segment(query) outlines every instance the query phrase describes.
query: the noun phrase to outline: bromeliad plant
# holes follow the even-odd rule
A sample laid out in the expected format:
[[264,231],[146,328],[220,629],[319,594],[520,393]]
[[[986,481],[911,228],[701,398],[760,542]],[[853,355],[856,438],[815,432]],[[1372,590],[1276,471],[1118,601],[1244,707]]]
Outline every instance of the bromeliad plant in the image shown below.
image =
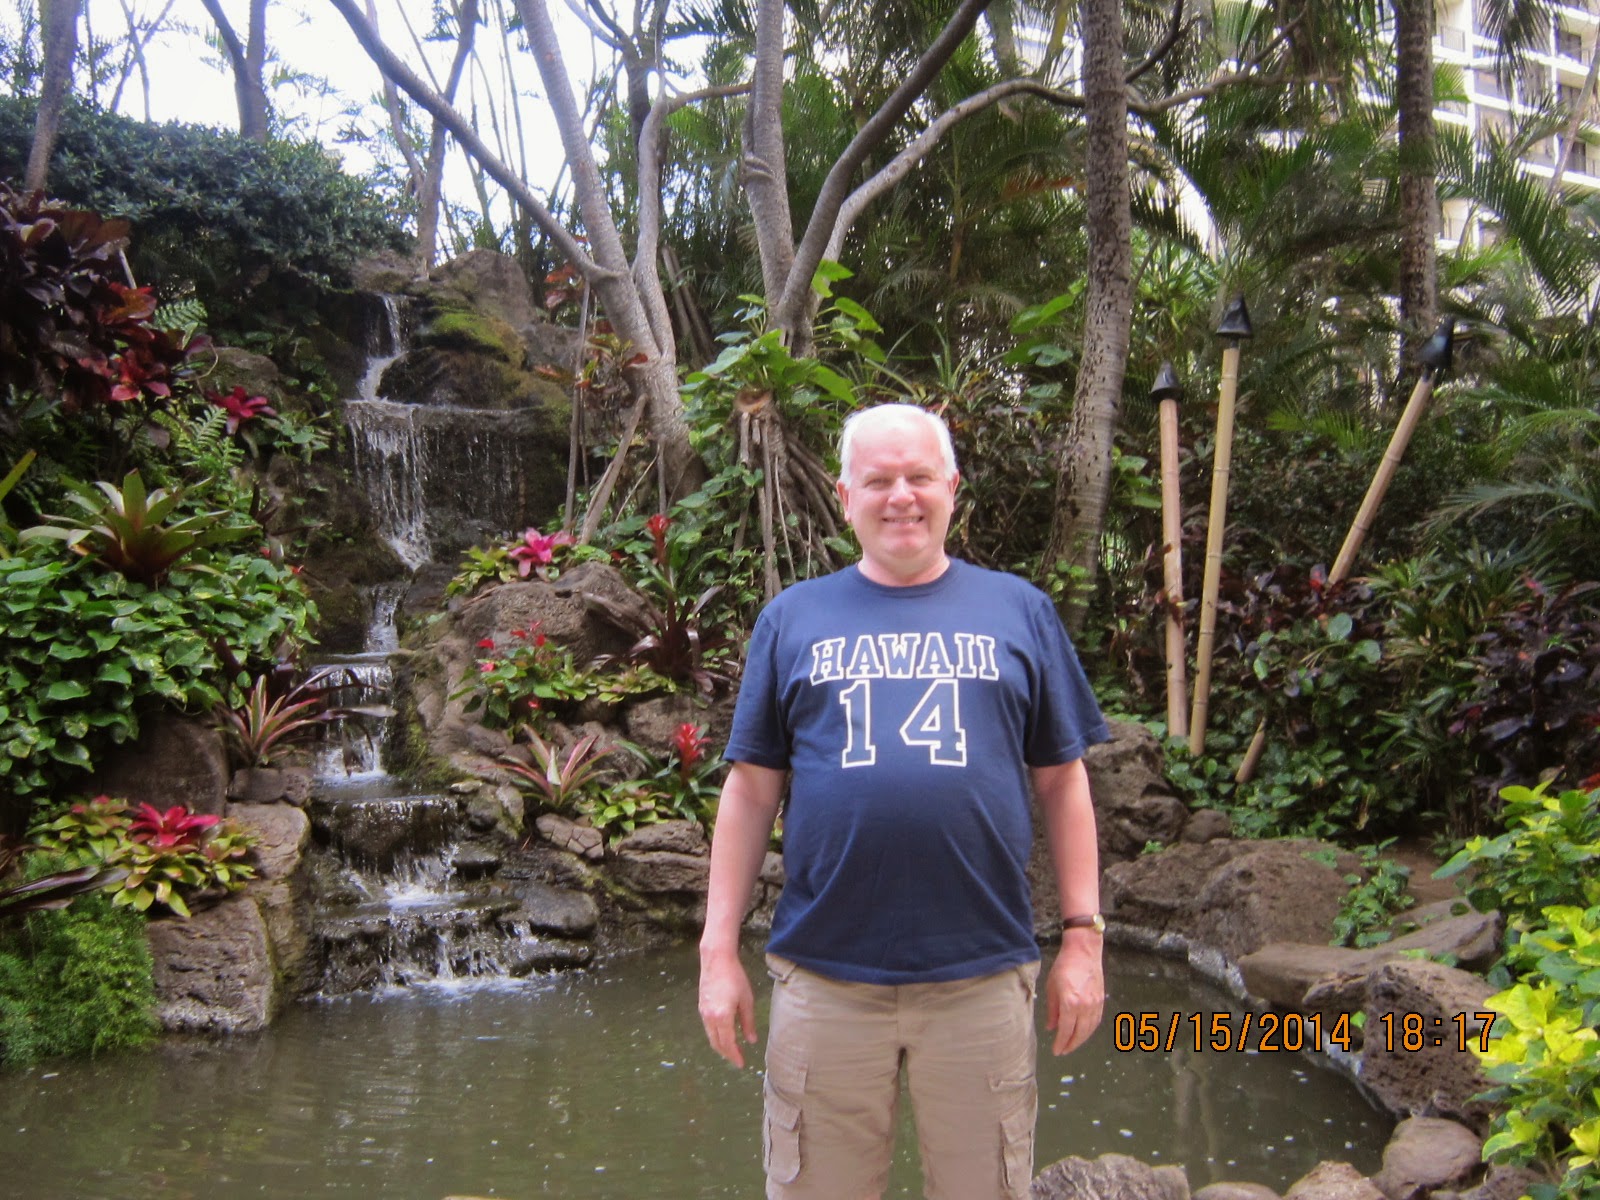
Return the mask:
[[60,855],[70,867],[113,868],[117,876],[106,883],[114,904],[145,912],[159,903],[182,917],[189,917],[188,899],[209,891],[235,892],[256,874],[246,859],[257,839],[212,815],[196,814],[182,805],[161,809],[145,803],[132,810],[127,803],[102,794],[85,803],[73,804],[67,812],[34,828],[30,835],[44,851]]
[[148,491],[138,469],[128,472],[120,488],[102,480],[91,487],[68,480],[69,499],[84,511],[81,515],[51,516],[56,524],[36,526],[22,531],[21,538],[53,538],[62,540],[77,553],[90,555],[134,582],[156,585],[178,561],[201,547],[237,540],[259,531],[253,523],[240,523],[227,511],[197,513],[170,520],[184,496],[185,488]]
[[0,922],[34,912],[62,909],[71,904],[77,897],[119,882],[127,872],[117,869],[88,865],[7,881],[14,873],[19,874],[23,855],[38,848],[0,833]]
[[612,747],[597,747],[598,735],[589,733],[577,740],[563,759],[556,743],[546,741],[531,725],[524,725],[522,735],[532,754],[534,765],[530,766],[511,756],[502,757],[502,762],[517,778],[519,786],[526,786],[540,796],[545,807],[553,811],[574,814],[580,813],[585,800],[597,782],[603,759],[612,752]]
[[323,668],[285,690],[274,690],[273,681],[284,676],[275,672],[256,676],[242,705],[236,708],[220,706],[215,710],[216,723],[243,767],[268,766],[281,750],[313,740],[331,725],[351,715],[353,710],[334,703],[341,691],[361,686],[350,670],[343,668]]
[[466,712],[483,712],[486,723],[503,729],[583,701],[602,690],[595,673],[575,667],[570,650],[552,643],[536,622],[527,628],[510,630],[509,641],[502,644],[492,637],[481,638],[476,647],[488,656],[478,659],[478,677],[469,681],[451,697],[469,696]]
[[675,686],[691,685],[707,697],[732,682],[736,675],[735,649],[724,622],[709,622],[711,606],[725,588],[719,583],[705,589],[691,601],[680,592],[683,577],[691,575],[688,550],[682,541],[674,544],[667,537],[674,522],[659,512],[646,523],[652,542],[651,554],[639,564],[641,582],[626,602],[593,592],[585,593],[585,599],[616,627],[637,640],[623,654],[597,657],[594,666],[605,667],[616,663],[646,667]]
[[671,751],[663,757],[629,741],[619,743],[643,766],[643,776],[620,787],[595,814],[597,825],[620,825],[629,831],[638,824],[673,819],[688,819],[708,825],[720,792],[720,779],[724,765],[718,757],[707,754],[709,743],[704,726],[687,721],[676,726]]

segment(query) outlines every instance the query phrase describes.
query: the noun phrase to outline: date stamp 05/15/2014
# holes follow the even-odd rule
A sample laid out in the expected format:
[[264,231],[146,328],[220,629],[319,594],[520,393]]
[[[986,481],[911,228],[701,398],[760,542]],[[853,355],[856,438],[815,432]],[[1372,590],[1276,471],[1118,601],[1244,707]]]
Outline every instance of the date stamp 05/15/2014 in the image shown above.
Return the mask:
[[1120,1052],[1171,1052],[1178,1050],[1226,1052],[1295,1052],[1335,1047],[1348,1052],[1361,1036],[1376,1038],[1387,1052],[1417,1052],[1429,1048],[1448,1048],[1466,1052],[1470,1046],[1486,1051],[1497,1013],[1486,1011],[1431,1015],[1415,1012],[1390,1012],[1371,1016],[1357,1034],[1349,1014],[1342,1014],[1325,1022],[1321,1014],[1233,1012],[1125,1011],[1114,1014],[1112,1026],[1114,1048]]

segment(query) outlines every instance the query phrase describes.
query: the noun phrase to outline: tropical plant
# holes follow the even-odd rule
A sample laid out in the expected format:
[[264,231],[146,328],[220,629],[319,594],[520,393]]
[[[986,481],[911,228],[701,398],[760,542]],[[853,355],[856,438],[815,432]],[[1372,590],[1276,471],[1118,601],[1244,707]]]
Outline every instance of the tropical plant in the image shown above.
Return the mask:
[[[252,552],[226,556],[202,550],[192,563],[210,568],[197,574],[180,561],[156,588],[145,587],[66,554],[49,540],[25,543],[23,552],[0,562],[0,751],[8,756],[7,777],[10,799],[0,794],[0,808],[51,793],[89,769],[108,747],[137,736],[142,713],[153,701],[200,712],[221,703],[234,653],[247,662],[271,661],[279,647],[303,643],[316,612],[293,569]],[[4,822],[17,829],[27,821],[26,810]],[[223,640],[233,648],[226,661],[218,650]]]
[[580,811],[584,799],[597,783],[602,760],[614,751],[613,747],[597,747],[598,734],[586,734],[573,743],[563,759],[558,745],[545,741],[531,725],[524,725],[521,738],[533,756],[534,763],[531,767],[515,757],[502,756],[501,762],[516,776],[519,786],[527,785],[541,797],[546,807],[553,811],[572,813]]
[[284,689],[282,681],[286,673],[276,671],[258,675],[246,693],[244,703],[236,707],[219,706],[213,711],[219,727],[242,766],[248,767],[268,766],[280,750],[314,739],[331,723],[346,719],[352,710],[335,703],[341,692],[361,685],[348,668],[324,667]]
[[126,873],[118,869],[84,866],[62,871],[53,871],[7,883],[26,851],[38,849],[0,832],[0,922],[30,913],[65,908],[77,898],[117,882]]
[[518,577],[518,569],[511,557],[511,549],[504,546],[492,546],[487,548],[469,547],[456,573],[446,586],[445,594],[448,599],[468,596],[487,584],[511,582]]
[[662,756],[625,739],[618,744],[638,761],[644,773],[614,790],[595,811],[595,822],[602,827],[617,825],[630,830],[638,824],[669,819],[686,819],[709,825],[720,791],[720,778],[726,765],[717,757],[706,753],[708,742],[704,726],[685,721],[676,727],[669,752]]
[[1540,1167],[1555,1183],[1532,1183],[1527,1194],[1537,1200],[1596,1200],[1600,1192],[1600,1032],[1600,906],[1551,905],[1541,911],[1512,947],[1506,962],[1521,978],[1486,1002],[1497,1015],[1485,1047],[1471,1044],[1493,1086],[1481,1097],[1496,1107],[1482,1155],[1486,1161]]
[[511,629],[508,642],[500,643],[493,637],[481,638],[476,647],[490,656],[478,659],[479,675],[468,679],[451,698],[468,697],[466,712],[482,712],[486,722],[494,727],[505,728],[558,713],[604,690],[596,672],[575,666],[570,649],[553,644],[536,623],[525,629]]
[[643,667],[673,684],[694,686],[703,696],[731,683],[735,674],[734,646],[725,624],[716,626],[705,621],[711,606],[725,588],[720,582],[704,589],[692,602],[682,598],[679,587],[683,572],[669,547],[667,534],[672,522],[664,513],[650,517],[648,527],[652,543],[651,556],[641,564],[642,580],[628,600],[620,600],[594,592],[585,592],[585,599],[612,624],[637,640],[622,654],[599,656],[592,665],[603,668],[617,663]]
[[1363,847],[1358,850],[1362,871],[1344,876],[1350,888],[1342,901],[1334,922],[1333,945],[1367,948],[1389,940],[1391,926],[1395,917],[1415,903],[1415,898],[1408,890],[1411,870],[1383,853],[1393,844],[1391,840]]
[[1591,908],[1600,903],[1600,877],[1590,867],[1600,856],[1600,790],[1571,789],[1552,795],[1546,781],[1531,788],[1513,785],[1500,793],[1504,805],[1501,817],[1506,831],[1495,837],[1475,836],[1434,873],[1436,878],[1450,878],[1472,868],[1467,898],[1479,911],[1502,911],[1511,930],[1535,926],[1544,910],[1553,906]]
[[[177,562],[201,547],[238,540],[259,531],[254,523],[241,523],[228,511],[204,512],[183,516],[164,524],[183,500],[185,489],[147,491],[138,469],[129,472],[120,487],[99,480],[93,488],[71,482],[68,498],[81,508],[85,515],[49,517],[58,524],[35,526],[22,531],[22,538],[57,538],[79,553],[94,555],[98,561],[137,583],[157,584]],[[206,481],[196,487],[203,490]]]
[[30,835],[42,849],[70,865],[121,868],[121,877],[109,883],[113,904],[145,912],[157,903],[184,917],[191,915],[187,900],[210,891],[227,892],[239,890],[256,872],[246,860],[257,839],[212,815],[195,814],[181,805],[162,810],[145,803],[136,808],[103,794],[87,802],[73,803],[66,811],[35,826]]

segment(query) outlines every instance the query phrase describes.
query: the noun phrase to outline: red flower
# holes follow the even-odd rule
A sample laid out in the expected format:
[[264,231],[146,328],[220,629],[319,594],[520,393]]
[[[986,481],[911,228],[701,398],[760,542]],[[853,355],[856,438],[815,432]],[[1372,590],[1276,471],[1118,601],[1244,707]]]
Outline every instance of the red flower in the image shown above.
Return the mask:
[[493,637],[485,637],[476,643],[477,648],[484,649],[494,649],[495,643]]
[[528,528],[523,535],[523,542],[511,550],[508,556],[519,563],[519,573],[522,578],[528,578],[534,567],[547,565],[552,561],[556,547],[574,544],[575,539],[571,533],[561,531],[548,535],[541,534],[536,528]]
[[493,660],[480,660],[479,665],[480,672],[489,673],[496,669],[497,663]]
[[270,407],[264,396],[247,396],[245,387],[240,385],[235,387],[225,396],[212,391],[205,392],[206,399],[212,404],[223,409],[228,415],[226,429],[230,435],[236,432],[241,424],[258,416],[276,416],[275,410]]
[[200,832],[218,824],[220,820],[218,816],[195,814],[183,805],[177,805],[161,810],[147,803],[141,803],[130,825],[130,835],[133,839],[161,849],[170,849],[194,844]]
[[518,639],[525,639],[527,636],[527,631],[518,629],[514,629],[510,631],[512,637]]
[[534,643],[535,647],[544,647],[548,640],[545,634],[539,632],[534,635]]
[[702,760],[708,740],[702,733],[702,727],[686,721],[677,727],[673,740],[673,745],[679,757],[679,775],[686,783],[694,766]]

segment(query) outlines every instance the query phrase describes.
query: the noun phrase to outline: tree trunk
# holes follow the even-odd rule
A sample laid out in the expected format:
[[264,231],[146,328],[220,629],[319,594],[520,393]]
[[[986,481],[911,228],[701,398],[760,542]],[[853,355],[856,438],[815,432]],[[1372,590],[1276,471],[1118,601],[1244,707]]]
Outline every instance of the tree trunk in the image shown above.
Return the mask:
[[266,143],[269,130],[269,110],[264,79],[266,52],[265,20],[267,0],[250,0],[247,34],[248,41],[242,41],[228,20],[219,0],[201,0],[218,30],[233,71],[236,99],[240,121],[239,131],[242,138],[262,144]]
[[46,186],[49,166],[59,131],[62,114],[71,91],[72,71],[77,49],[77,26],[82,0],[40,0],[43,53],[42,87],[37,111],[34,135],[24,177],[24,190],[41,190]]
[[[419,264],[424,272],[436,262],[438,221],[442,192],[442,180],[447,144],[447,128],[436,116],[432,123],[430,142],[418,186],[418,224],[417,247]],[[452,106],[467,61],[472,51],[478,19],[478,0],[463,0],[456,12],[458,28],[456,49],[442,98]]]
[[1060,455],[1056,506],[1047,562],[1064,561],[1083,570],[1082,578],[1074,584],[1065,616],[1070,631],[1081,630],[1094,587],[1111,481],[1112,448],[1130,338],[1132,306],[1132,226],[1127,143],[1127,107],[1121,10],[1117,0],[1085,0],[1080,10],[1084,52],[1086,221],[1088,246],[1088,277],[1083,355],[1076,383],[1073,411]]
[[1436,241],[1438,228],[1432,49],[1433,25],[1433,0],[1395,0],[1396,34],[1398,146],[1401,233],[1399,289],[1403,345],[1401,381],[1415,373],[1415,354],[1436,323]]

